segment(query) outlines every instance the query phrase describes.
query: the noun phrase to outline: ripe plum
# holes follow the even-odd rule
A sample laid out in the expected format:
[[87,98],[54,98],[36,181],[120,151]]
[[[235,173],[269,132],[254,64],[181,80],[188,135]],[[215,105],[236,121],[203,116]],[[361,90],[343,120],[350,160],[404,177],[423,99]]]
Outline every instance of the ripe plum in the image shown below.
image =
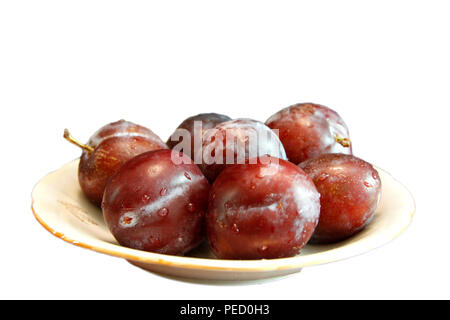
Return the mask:
[[321,211],[318,225],[311,239],[311,243],[327,243],[336,242],[347,238],[364,228],[372,219],[380,199],[381,187],[381,183],[379,175],[376,169],[370,164],[352,155],[338,154],[326,154],[317,158],[308,160],[299,165],[313,180],[317,189],[321,195]]
[[303,170],[288,161],[268,156],[258,158],[256,164],[237,164],[227,166],[215,181],[210,191],[208,211],[206,216],[207,236],[212,250],[219,258],[230,259],[264,259],[288,257],[296,255],[309,240],[319,220],[320,204],[319,195],[312,181]]
[[273,115],[266,121],[266,125],[273,129],[279,129],[279,137],[283,144],[289,161],[298,164],[308,159],[317,157],[326,153],[337,153],[352,154],[352,148],[347,127],[343,120],[336,112],[331,109],[321,105],[310,103],[301,103],[283,109]]
[[111,178],[106,186],[102,204],[104,218],[111,232],[121,245],[141,250],[174,255],[181,255],[198,245],[203,238],[203,220],[207,207],[210,185],[199,169],[186,155],[179,154],[183,161],[177,165],[172,161],[171,156],[172,150],[157,150],[144,153],[132,159],[123,165]]

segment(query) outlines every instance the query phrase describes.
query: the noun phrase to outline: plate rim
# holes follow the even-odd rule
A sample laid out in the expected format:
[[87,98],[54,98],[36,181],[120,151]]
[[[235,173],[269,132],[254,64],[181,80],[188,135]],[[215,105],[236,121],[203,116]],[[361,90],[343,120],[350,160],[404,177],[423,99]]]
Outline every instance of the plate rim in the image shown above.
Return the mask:
[[[409,196],[412,202],[412,210],[409,214],[408,222],[396,233],[390,236],[389,240],[384,241],[369,248],[365,246],[356,251],[351,251],[348,255],[343,254],[335,255],[334,251],[338,250],[342,252],[342,248],[337,248],[331,249],[326,252],[313,253],[306,256],[297,256],[284,258],[270,259],[246,260],[232,260],[192,257],[169,255],[151,252],[125,247],[118,244],[114,244],[105,242],[106,246],[98,246],[73,239],[58,231],[53,229],[38,213],[35,206],[35,194],[36,190],[46,178],[56,173],[65,167],[72,165],[75,162],[79,162],[79,157],[44,175],[34,186],[31,193],[31,210],[35,218],[43,228],[56,237],[73,245],[111,256],[148,264],[161,265],[172,268],[185,268],[199,270],[239,272],[256,272],[279,271],[293,269],[297,269],[309,266],[320,265],[343,260],[361,255],[377,248],[384,246],[396,238],[406,230],[411,224],[416,211],[416,202],[410,190],[388,172],[378,167],[374,167],[389,176],[405,190]],[[314,259],[314,256],[319,255],[325,256],[320,259]]]

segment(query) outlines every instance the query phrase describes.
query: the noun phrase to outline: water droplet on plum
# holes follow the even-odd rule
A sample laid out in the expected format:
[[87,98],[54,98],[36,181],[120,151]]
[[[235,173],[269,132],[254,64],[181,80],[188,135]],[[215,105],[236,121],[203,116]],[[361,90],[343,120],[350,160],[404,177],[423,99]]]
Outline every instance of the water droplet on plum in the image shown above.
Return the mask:
[[151,200],[151,196],[148,194],[144,194],[142,197],[142,202],[146,203],[147,202],[150,200]]
[[193,212],[195,211],[195,207],[193,203],[188,203],[186,206],[187,210],[192,213]]
[[133,218],[129,217],[124,217],[123,219],[123,223],[127,225],[128,225],[132,222]]
[[268,248],[268,246],[266,245],[264,245],[258,248],[257,249],[257,250],[260,255],[264,255],[266,252]]
[[158,215],[162,217],[164,217],[168,215],[169,211],[168,209],[164,207],[165,208],[161,208],[158,212]]

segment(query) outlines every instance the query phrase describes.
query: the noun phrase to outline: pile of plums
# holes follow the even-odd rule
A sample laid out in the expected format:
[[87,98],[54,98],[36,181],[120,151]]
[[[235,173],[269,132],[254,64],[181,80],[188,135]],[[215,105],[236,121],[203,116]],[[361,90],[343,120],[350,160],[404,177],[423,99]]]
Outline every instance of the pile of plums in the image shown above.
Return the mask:
[[78,173],[80,186],[87,198],[102,208],[104,218],[110,231],[121,245],[141,250],[174,255],[183,255],[206,240],[217,257],[224,259],[269,259],[295,256],[308,243],[322,244],[342,241],[360,231],[372,220],[380,198],[381,186],[380,177],[372,165],[352,155],[352,147],[347,126],[336,112],[324,106],[310,103],[292,105],[277,112],[264,123],[250,119],[232,119],[225,115],[210,113],[196,115],[183,121],[165,143],[149,129],[125,120],[111,123],[101,128],[84,144],[76,141],[66,129],[63,137],[82,149]]

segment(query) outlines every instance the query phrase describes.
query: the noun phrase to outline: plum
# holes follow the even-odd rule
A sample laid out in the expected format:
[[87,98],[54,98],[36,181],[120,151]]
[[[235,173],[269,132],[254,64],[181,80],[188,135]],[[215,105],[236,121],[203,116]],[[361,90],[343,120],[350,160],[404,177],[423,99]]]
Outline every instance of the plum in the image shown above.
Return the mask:
[[167,149],[165,143],[155,134],[151,130],[136,124],[124,120],[120,120],[109,124],[98,130],[89,140],[87,144],[80,143],[73,138],[67,129],[63,132],[65,138],[83,149],[80,159],[78,171],[78,178],[80,186],[82,190],[89,200],[100,207],[105,186],[107,181],[125,162],[142,153],[153,150],[162,149]]
[[228,164],[245,163],[245,159],[255,158],[259,156],[269,155],[277,158],[286,159],[286,154],[282,144],[277,135],[268,127],[261,122],[250,119],[238,119],[230,121],[224,122],[211,129],[205,131],[202,140],[202,162],[198,165],[210,182],[213,182],[218,175]]
[[230,165],[225,168],[215,181],[210,192],[208,210],[206,216],[206,222],[207,236],[210,246],[217,257],[225,259],[266,259],[288,257],[297,255],[310,238],[319,220],[320,206],[319,194],[314,184],[304,171],[297,166],[285,160],[269,156],[257,157],[256,165],[251,163]]
[[380,199],[381,189],[381,183],[379,175],[376,169],[370,164],[363,160],[351,155],[339,154],[326,154],[317,158],[308,160],[299,165],[313,180],[317,189],[321,195],[321,211],[318,225],[311,239],[311,243],[331,243],[346,239],[364,228],[372,219]]
[[[202,136],[205,130],[213,128],[218,124],[226,121],[230,121],[232,119],[225,115],[214,113],[203,113],[188,118],[183,121],[177,128],[174,133],[170,136],[166,144],[171,150],[178,144],[182,142],[184,146],[186,142],[190,147],[189,153],[185,150],[182,151],[189,156],[194,160],[196,158],[197,152],[201,160],[201,153],[196,149],[200,149],[202,142]],[[189,141],[183,141],[184,134],[183,129],[189,134]],[[201,124],[201,129],[196,132],[195,125],[196,121]],[[194,136],[198,142],[195,144]]]
[[176,155],[183,160],[177,164],[172,159],[172,150],[166,149],[146,152],[126,162],[110,179],[106,186],[102,204],[103,215],[109,230],[121,245],[132,248],[159,253],[175,255],[181,255],[197,246],[202,240],[204,236],[203,221],[207,207],[210,185],[197,166],[191,163],[190,158],[183,154]]
[[102,141],[112,137],[142,137],[153,142],[156,145],[158,145],[163,148],[167,148],[167,146],[154,132],[147,128],[138,124],[122,119],[121,120],[110,123],[102,127],[93,134],[88,140],[87,145],[94,148],[102,142]]
[[266,121],[266,125],[273,129],[279,129],[279,137],[282,142],[289,160],[294,163],[298,164],[308,159],[317,157],[323,154],[330,153],[337,153],[352,154],[352,148],[349,136],[348,128],[342,118],[333,110],[329,108],[318,104],[310,103],[300,103],[281,110],[273,115]]

